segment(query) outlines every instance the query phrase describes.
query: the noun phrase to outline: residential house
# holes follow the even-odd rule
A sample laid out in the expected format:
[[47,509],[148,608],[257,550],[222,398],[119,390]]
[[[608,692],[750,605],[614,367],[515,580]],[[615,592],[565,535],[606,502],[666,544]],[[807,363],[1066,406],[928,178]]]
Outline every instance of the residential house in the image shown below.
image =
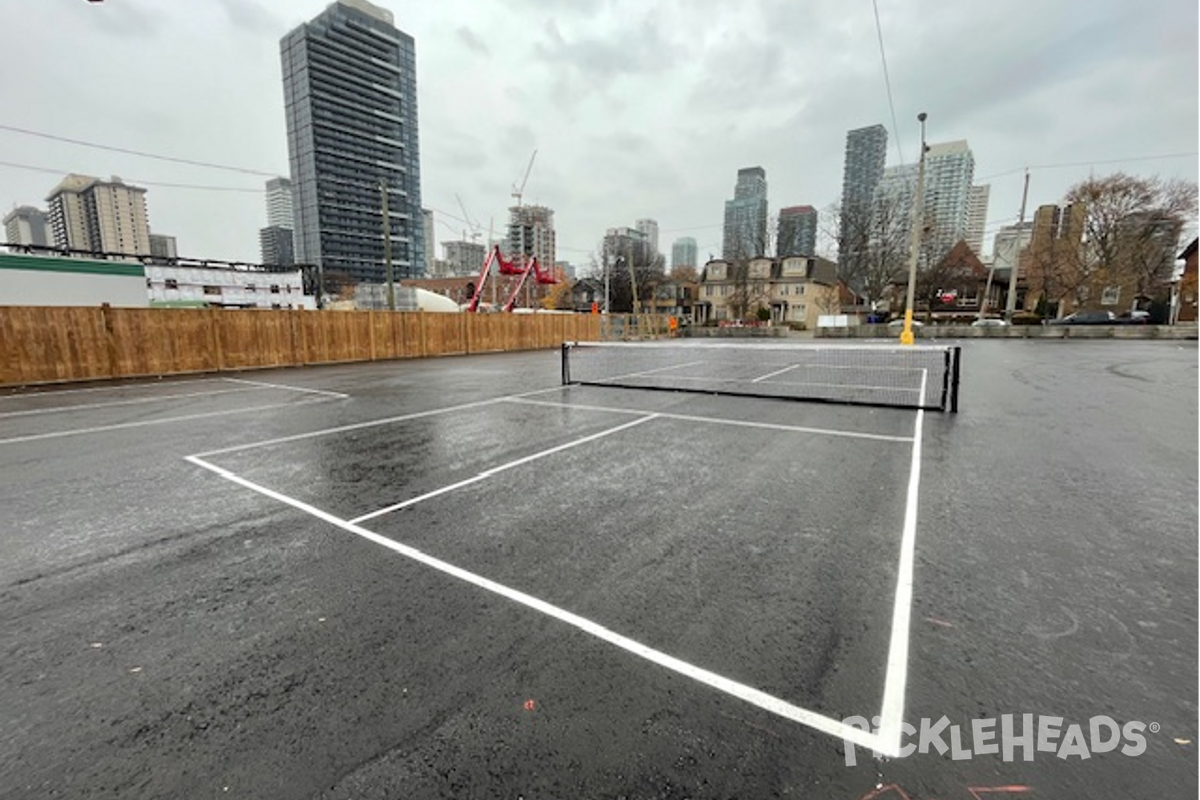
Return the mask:
[[840,305],[835,263],[818,257],[804,256],[789,256],[781,258],[760,257],[736,262],[719,259],[710,260],[705,266],[700,277],[695,315],[696,323],[740,320],[757,321],[760,309],[766,309],[772,324],[801,324],[808,328],[815,328],[818,315],[837,313]]
[[1184,268],[1178,290],[1178,303],[1177,322],[1196,323],[1198,319],[1198,270],[1197,254],[1198,240],[1194,239],[1177,257],[1184,261]]
[[578,312],[588,313],[595,309],[602,310],[604,303],[604,282],[591,278],[584,278],[574,283],[572,290],[572,301],[574,309]]

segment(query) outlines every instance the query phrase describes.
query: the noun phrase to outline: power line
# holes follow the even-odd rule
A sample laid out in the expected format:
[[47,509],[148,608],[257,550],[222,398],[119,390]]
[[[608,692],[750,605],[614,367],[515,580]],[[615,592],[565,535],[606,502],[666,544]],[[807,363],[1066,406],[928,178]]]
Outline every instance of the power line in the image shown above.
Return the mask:
[[97,149],[162,161],[202,167],[271,178],[278,177],[276,173],[266,172],[233,166],[150,153],[142,151],[85,141],[7,125],[0,124],[0,130]]
[[879,15],[877,0],[872,0],[877,34],[889,105],[893,126],[893,134],[896,140],[896,145],[901,164],[905,163],[899,134],[887,61]]
[[1034,165],[1012,169],[979,178],[977,180],[983,181],[1006,176],[1023,172],[1027,169],[1031,170],[1038,169],[1052,169],[1102,165],[1111,164],[1193,157],[1200,155],[1198,152],[1179,153],[1099,160],[1050,164]]
[[[133,178],[129,178],[130,183],[134,184],[167,188],[175,188],[199,190],[264,194],[265,189],[238,187],[187,184],[147,181]],[[61,176],[67,174],[71,174],[71,170],[62,170],[8,162],[0,160],[0,167],[5,167]]]

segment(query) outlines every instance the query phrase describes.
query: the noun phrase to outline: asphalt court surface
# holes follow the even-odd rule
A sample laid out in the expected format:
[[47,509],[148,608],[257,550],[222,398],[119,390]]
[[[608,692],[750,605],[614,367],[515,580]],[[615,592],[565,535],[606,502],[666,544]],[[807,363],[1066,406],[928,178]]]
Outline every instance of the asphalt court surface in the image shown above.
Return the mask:
[[[745,401],[732,419],[695,414],[662,417],[598,403],[615,400],[611,390],[573,389],[532,397],[204,457],[245,479],[288,495],[348,520],[360,519],[368,529],[573,612],[683,659],[838,719],[879,712],[886,652],[911,441],[903,435],[804,429],[753,420],[759,400]],[[862,683],[827,687],[830,640],[835,635],[843,653],[854,642]],[[846,463],[859,485],[829,480],[828,464]],[[855,549],[875,552],[887,546],[896,552],[888,564],[855,557]],[[912,420],[899,416],[877,421],[875,428],[911,428]],[[719,456],[698,460],[692,439],[706,440]],[[864,504],[846,500],[891,489],[890,495]],[[482,475],[489,477],[426,499],[420,498]],[[822,532],[838,528],[847,531],[841,541],[829,542]],[[846,584],[863,588],[847,596],[835,589]],[[837,568],[835,582],[822,572]]]
[[[0,497],[7,508],[1,579],[0,784],[6,796],[645,797],[1138,797],[1196,793],[1196,351],[1195,344],[965,342],[961,415],[556,385],[558,358],[548,352],[277,371],[0,395]],[[873,758],[860,747],[856,767],[845,765],[843,742],[805,721],[879,714],[890,686],[909,722],[946,715],[957,724],[1006,713],[1055,714],[1084,724],[1095,713],[1159,724],[1143,755],[1003,762],[998,756]],[[918,416],[922,427],[903,674],[890,667]]]

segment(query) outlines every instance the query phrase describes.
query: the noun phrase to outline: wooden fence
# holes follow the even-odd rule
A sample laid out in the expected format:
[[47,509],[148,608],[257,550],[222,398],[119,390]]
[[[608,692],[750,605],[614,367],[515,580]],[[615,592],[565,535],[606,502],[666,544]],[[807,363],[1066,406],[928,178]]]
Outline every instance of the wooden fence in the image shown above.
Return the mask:
[[549,348],[567,341],[597,341],[602,335],[600,316],[580,314],[447,314],[422,312],[154,309],[59,307],[0,307],[0,386],[262,368]]

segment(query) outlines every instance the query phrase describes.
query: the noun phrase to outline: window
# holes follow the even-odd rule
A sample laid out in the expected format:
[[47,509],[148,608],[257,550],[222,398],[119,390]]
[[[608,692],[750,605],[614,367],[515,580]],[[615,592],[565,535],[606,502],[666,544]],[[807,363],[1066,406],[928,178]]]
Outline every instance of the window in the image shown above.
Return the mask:
[[218,296],[222,294],[221,287],[213,285],[204,285],[203,288],[203,293],[206,295],[216,295]]
[[1116,305],[1119,303],[1120,293],[1120,286],[1106,286],[1103,291],[1101,298],[1101,305]]
[[713,287],[710,285],[706,286],[705,287],[705,296],[710,297],[711,297],[713,293],[712,291]]
[[246,285],[245,290],[248,293],[255,293],[256,289],[256,284],[251,283]]
[[276,284],[272,284],[270,287],[270,293],[275,294],[280,294],[280,286]]
[[178,289],[178,280],[169,278],[165,280],[165,289]]

